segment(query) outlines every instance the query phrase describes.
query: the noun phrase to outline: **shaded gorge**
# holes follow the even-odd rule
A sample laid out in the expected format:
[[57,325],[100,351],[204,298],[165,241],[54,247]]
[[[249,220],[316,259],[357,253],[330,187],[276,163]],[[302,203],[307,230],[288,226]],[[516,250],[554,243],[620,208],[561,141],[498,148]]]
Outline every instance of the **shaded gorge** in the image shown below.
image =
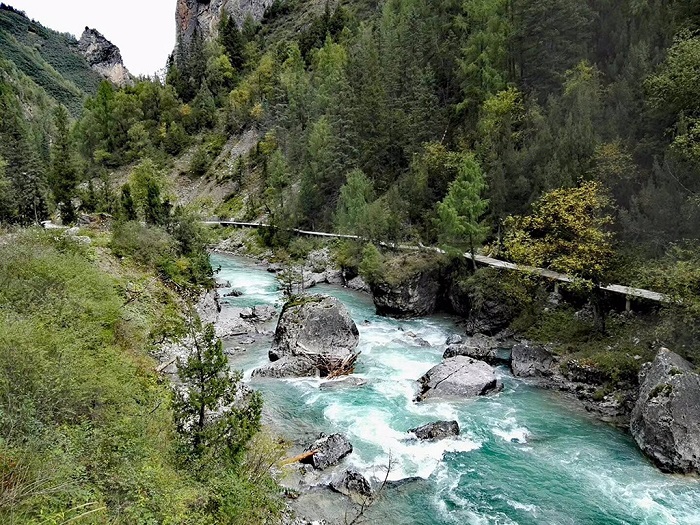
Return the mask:
[[[393,463],[388,479],[420,478],[387,489],[368,514],[369,522],[400,524],[606,524],[700,524],[700,479],[662,474],[639,451],[630,436],[589,416],[577,403],[556,392],[539,389],[512,377],[507,368],[497,369],[505,388],[498,394],[460,402],[414,402],[418,378],[441,360],[446,338],[459,330],[452,317],[436,316],[411,320],[398,320],[377,316],[370,297],[328,285],[315,287],[313,291],[334,296],[347,306],[360,331],[359,356],[355,374],[368,382],[362,387],[321,390],[319,379],[252,379],[252,370],[267,363],[271,336],[243,348],[233,340],[227,342],[232,366],[244,370],[246,380],[263,392],[265,403],[264,416],[267,424],[293,443],[309,443],[321,432],[347,434],[355,449],[345,460],[342,467],[352,466],[374,482],[383,479],[389,454]],[[247,260],[215,254],[211,258],[213,268],[221,267],[217,277],[243,293],[240,297],[226,297],[221,303],[247,307],[262,304],[282,306],[275,276]],[[406,430],[439,419],[459,421],[461,436],[436,442],[409,440]],[[273,332],[276,319],[264,327]],[[421,346],[420,339],[429,342],[431,347]]]

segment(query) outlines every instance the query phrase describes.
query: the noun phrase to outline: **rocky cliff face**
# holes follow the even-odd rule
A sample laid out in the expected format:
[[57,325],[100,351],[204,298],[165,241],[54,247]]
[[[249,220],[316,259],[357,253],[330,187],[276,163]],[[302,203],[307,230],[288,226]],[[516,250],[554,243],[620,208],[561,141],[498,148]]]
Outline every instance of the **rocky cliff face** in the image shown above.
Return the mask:
[[644,365],[640,373],[639,397],[632,414],[630,429],[632,435],[641,449],[665,472],[700,473],[700,376],[689,362],[667,349],[661,349],[652,363]]
[[273,4],[275,0],[178,0],[176,11],[177,45],[187,45],[197,30],[206,39],[215,32],[224,9],[237,23],[240,28],[248,15],[258,22],[262,18],[267,8]]
[[115,84],[121,87],[132,83],[132,78],[129,72],[124,65],[119,48],[108,40],[100,33],[97,30],[86,27],[78,43],[78,48],[93,69]]

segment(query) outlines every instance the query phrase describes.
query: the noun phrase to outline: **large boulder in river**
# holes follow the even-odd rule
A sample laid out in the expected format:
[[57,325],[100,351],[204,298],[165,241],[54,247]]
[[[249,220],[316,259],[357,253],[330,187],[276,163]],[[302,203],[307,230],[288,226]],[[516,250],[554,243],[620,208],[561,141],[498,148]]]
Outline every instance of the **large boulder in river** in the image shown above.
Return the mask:
[[373,493],[370,482],[361,474],[355,470],[349,469],[333,479],[329,485],[331,489],[347,496],[354,500],[361,503],[368,498],[372,497]]
[[552,354],[540,346],[534,345],[527,343],[521,343],[513,347],[511,353],[511,366],[513,374],[517,377],[547,377],[553,375],[556,362]]
[[639,376],[640,389],[638,399],[632,413],[630,428],[632,435],[640,448],[646,454],[664,471],[685,473],[700,472],[700,376],[689,362],[667,349],[661,349],[653,362],[643,366]]
[[420,440],[438,440],[459,435],[460,429],[457,421],[439,421],[427,424],[407,430],[412,433]]
[[263,377],[299,377],[319,375],[324,377],[347,365],[351,366],[357,356],[355,351],[359,340],[359,331],[344,305],[335,298],[321,295],[312,295],[295,299],[285,304],[278,322],[269,356],[273,364],[254,371],[253,375]]
[[511,351],[495,338],[481,334],[477,334],[467,338],[463,342],[456,344],[450,344],[443,354],[443,358],[446,359],[458,356],[465,356],[486,362],[492,365],[510,364]]
[[316,469],[322,470],[329,467],[337,464],[345,457],[353,451],[353,446],[345,436],[339,433],[328,436],[323,435],[312,444],[306,448],[306,452],[314,452],[311,455],[301,460],[301,462],[310,464]]
[[434,253],[418,252],[387,259],[384,264],[385,270],[385,278],[371,284],[371,289],[377,314],[398,317],[414,317],[427,315],[432,313],[436,310],[439,296],[442,270],[438,256]]
[[420,391],[416,399],[420,401],[431,398],[467,398],[479,396],[499,391],[503,386],[496,376],[492,367],[485,362],[462,356],[458,356],[445,360],[431,369],[418,380],[420,384]]

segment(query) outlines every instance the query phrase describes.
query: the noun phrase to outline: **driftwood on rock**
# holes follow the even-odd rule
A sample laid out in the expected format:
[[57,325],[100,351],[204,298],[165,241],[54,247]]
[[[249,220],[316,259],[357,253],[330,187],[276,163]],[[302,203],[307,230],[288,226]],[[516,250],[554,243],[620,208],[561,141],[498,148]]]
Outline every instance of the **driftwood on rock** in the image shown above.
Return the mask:
[[286,459],[279,464],[282,466],[284,466],[303,461],[303,460],[308,458],[312,456],[318,452],[317,448],[303,453],[293,457]]

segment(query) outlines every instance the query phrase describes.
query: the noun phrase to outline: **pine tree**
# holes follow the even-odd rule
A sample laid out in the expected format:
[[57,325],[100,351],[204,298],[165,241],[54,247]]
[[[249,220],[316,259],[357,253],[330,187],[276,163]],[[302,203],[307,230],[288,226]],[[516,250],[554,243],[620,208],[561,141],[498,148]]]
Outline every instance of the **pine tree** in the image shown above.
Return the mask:
[[472,257],[473,268],[476,269],[475,249],[476,243],[481,242],[489,230],[480,220],[488,208],[488,201],[480,196],[486,188],[482,171],[479,165],[472,154],[464,154],[459,169],[457,179],[450,184],[448,194],[438,206],[439,226],[441,233],[441,240],[450,247],[459,247],[466,242]]
[[219,33],[219,41],[228,57],[231,64],[236,71],[241,71],[245,63],[244,52],[244,44],[243,36],[236,23],[228,13],[224,12],[220,22]]
[[60,207],[61,215],[64,225],[75,221],[76,213],[72,203],[78,181],[78,174],[72,160],[72,146],[69,134],[68,111],[62,106],[58,106],[54,113],[55,136],[51,152],[51,163],[49,173],[49,182],[56,202]]
[[177,392],[174,406],[178,429],[197,457],[209,450],[222,448],[229,457],[235,457],[245,446],[250,437],[259,430],[262,405],[262,399],[259,393],[254,392],[247,396],[239,396],[241,372],[231,373],[220,339],[216,337],[213,324],[202,325],[201,320],[195,318],[190,327],[189,342],[189,354],[186,360],[177,360],[178,376],[185,387]]

